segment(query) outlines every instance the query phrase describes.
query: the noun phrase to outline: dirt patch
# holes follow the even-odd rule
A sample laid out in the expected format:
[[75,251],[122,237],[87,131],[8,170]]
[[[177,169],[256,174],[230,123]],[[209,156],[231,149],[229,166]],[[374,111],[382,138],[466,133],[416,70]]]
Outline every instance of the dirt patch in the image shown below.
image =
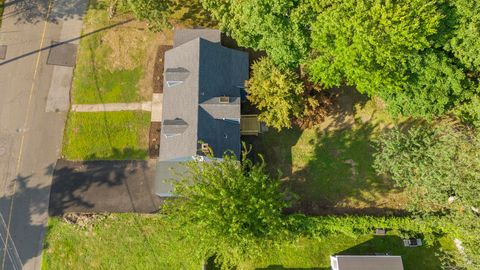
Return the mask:
[[[170,34],[171,30],[165,30],[165,31],[158,33],[146,52],[145,63],[145,72],[143,78],[140,80],[139,85],[140,91],[142,96],[146,96],[151,99],[151,93],[158,93],[158,86],[155,82],[158,78],[159,74],[158,67],[158,63],[160,60],[162,70],[160,72],[161,75],[163,72],[163,54],[159,54],[158,51],[166,46],[167,48],[171,48],[171,46],[165,45],[173,42],[172,38]],[[163,76],[161,79],[163,83]]]
[[89,229],[93,227],[96,222],[103,220],[109,216],[107,214],[85,213],[67,213],[62,216],[63,221],[66,223],[74,225],[82,229]]
[[332,107],[322,122],[317,127],[321,130],[328,132],[345,129],[351,128],[355,123],[355,106],[363,106],[367,100],[367,98],[359,93],[352,87],[342,87],[331,90],[333,99]]
[[156,93],[163,93],[163,84],[164,62],[164,56],[166,51],[172,48],[173,48],[173,46],[167,45],[160,45],[157,49],[156,55],[154,59],[154,66],[153,71],[152,82],[153,92]]
[[160,142],[161,136],[160,138],[161,126],[161,122],[152,122],[150,127],[149,138],[149,158],[154,159],[158,158],[159,154],[160,146]]

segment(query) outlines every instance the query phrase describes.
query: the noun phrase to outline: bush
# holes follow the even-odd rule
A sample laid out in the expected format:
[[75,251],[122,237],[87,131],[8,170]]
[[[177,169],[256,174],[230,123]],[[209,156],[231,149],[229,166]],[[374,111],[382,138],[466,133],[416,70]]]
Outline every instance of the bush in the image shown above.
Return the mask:
[[263,58],[253,64],[252,69],[252,74],[251,78],[247,83],[248,100],[260,110],[259,119],[264,122],[269,126],[273,127],[280,131],[283,128],[290,128],[292,119],[301,115],[304,109],[304,101],[302,97],[303,91],[303,85],[298,79],[295,73],[289,70],[284,70],[275,65],[270,58]]

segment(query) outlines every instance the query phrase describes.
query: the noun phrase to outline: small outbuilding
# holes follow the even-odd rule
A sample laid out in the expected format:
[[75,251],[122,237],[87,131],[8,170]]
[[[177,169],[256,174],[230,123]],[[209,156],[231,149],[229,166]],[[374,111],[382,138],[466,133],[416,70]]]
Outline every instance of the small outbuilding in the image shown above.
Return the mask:
[[332,270],[404,270],[401,256],[379,255],[336,255],[330,257]]

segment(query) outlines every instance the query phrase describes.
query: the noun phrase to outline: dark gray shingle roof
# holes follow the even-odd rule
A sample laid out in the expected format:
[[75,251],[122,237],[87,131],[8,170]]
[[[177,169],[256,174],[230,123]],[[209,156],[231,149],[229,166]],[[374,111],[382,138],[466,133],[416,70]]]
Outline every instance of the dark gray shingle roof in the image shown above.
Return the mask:
[[[189,74],[181,84],[168,87],[165,79],[164,84],[163,111],[162,122],[177,119],[181,119],[188,124],[181,134],[174,136],[166,136],[169,129],[164,126],[161,131],[160,150],[159,160],[163,161],[196,155],[198,151],[198,141],[206,142],[213,149],[214,155],[220,158],[225,151],[231,151],[239,157],[240,151],[240,88],[248,78],[248,57],[246,53],[227,48],[220,45],[201,38],[197,38],[165,52],[165,70],[182,68],[188,70]],[[221,96],[230,96],[228,105],[217,102]]]
[[182,83],[187,79],[189,75],[189,71],[187,69],[180,67],[176,68],[167,68],[165,72],[165,80],[168,87],[174,86],[174,85]]
[[226,97],[229,98],[228,103],[224,103],[220,102],[220,97],[215,97],[200,104],[200,107],[210,114],[213,118],[218,119],[240,119],[240,110],[238,110],[238,106],[240,106],[240,97]]
[[163,129],[164,135],[168,137],[171,136],[180,135],[185,132],[188,127],[188,123],[187,123],[182,119],[177,119],[171,120],[167,119],[163,121]]

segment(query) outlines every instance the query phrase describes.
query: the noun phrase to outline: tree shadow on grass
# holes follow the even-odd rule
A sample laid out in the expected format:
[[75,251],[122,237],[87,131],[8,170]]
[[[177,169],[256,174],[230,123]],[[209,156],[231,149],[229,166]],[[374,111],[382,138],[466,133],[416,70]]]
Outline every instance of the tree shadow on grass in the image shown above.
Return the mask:
[[267,171],[273,176],[279,176],[282,178],[292,176],[293,171],[292,149],[297,143],[302,133],[301,129],[295,128],[290,129],[279,132],[271,130],[266,133],[255,136],[243,136],[241,140],[252,147],[252,151],[248,157],[255,162],[260,162],[260,154],[267,164]]
[[136,149],[128,147],[122,149],[114,147],[111,148],[111,152],[109,155],[105,155],[97,154],[96,153],[90,154],[82,158],[84,160],[92,161],[97,160],[142,160],[146,159],[148,155],[148,151],[145,149]]
[[299,195],[299,201],[288,212],[300,212],[311,215],[340,214],[397,215],[409,214],[403,210],[406,198],[401,189],[396,188],[391,180],[377,175],[373,167],[375,149],[371,140],[384,130],[392,127],[393,123],[384,112],[378,110],[366,96],[360,94],[354,89],[350,87],[342,87],[330,90],[335,96],[333,107],[329,115],[324,122],[312,129],[304,130],[294,128],[277,132],[273,130],[254,138],[248,137],[241,138],[253,146],[254,152],[264,155],[270,174],[275,175],[280,171],[286,187]]
[[393,181],[377,175],[373,167],[374,158],[373,156],[374,150],[371,139],[378,125],[366,123],[352,128],[330,132],[315,131],[313,136],[307,138],[307,143],[313,150],[309,154],[308,161],[303,168],[293,173],[286,183],[291,190],[299,195],[301,199],[291,210],[297,210],[309,215],[338,214],[360,214],[379,215],[390,214],[403,215],[407,213],[402,210],[401,190],[395,187]]

